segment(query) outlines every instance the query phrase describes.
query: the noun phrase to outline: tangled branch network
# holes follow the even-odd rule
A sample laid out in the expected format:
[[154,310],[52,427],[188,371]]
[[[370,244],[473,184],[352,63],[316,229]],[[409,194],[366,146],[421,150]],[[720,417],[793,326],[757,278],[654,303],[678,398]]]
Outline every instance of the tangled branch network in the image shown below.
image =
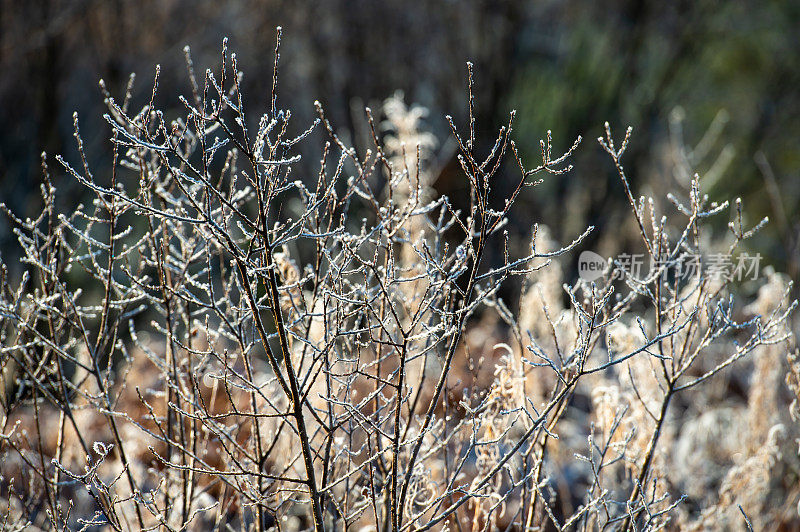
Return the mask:
[[[20,219],[7,209],[24,256],[21,280],[2,269],[0,304],[2,383],[2,505],[6,527],[51,529],[336,530],[655,530],[676,522],[694,526],[713,518],[749,525],[757,507],[740,504],[734,483],[699,515],[681,509],[693,491],[670,460],[677,441],[675,408],[688,409],[680,397],[703,400],[707,383],[752,353],[771,361],[756,365],[765,390],[780,380],[769,369],[792,362],[797,393],[797,359],[787,319],[792,309],[786,279],[773,273],[749,307],[736,306],[729,281],[702,274],[678,279],[664,269],[684,253],[702,254],[723,245],[731,252],[757,231],[744,226],[741,203],[713,203],[701,192],[699,175],[670,197],[671,205],[636,197],[621,163],[632,131],[615,140],[610,127],[599,141],[620,177],[645,254],[658,266],[643,277],[613,275],[613,262],[597,280],[565,284],[557,258],[580,246],[592,227],[566,245],[554,244],[546,227],[537,225],[521,247],[509,234],[509,211],[544,177],[566,174],[580,138],[562,155],[554,155],[550,132],[541,143],[541,161],[530,166],[512,139],[514,112],[485,154],[477,149],[472,66],[468,63],[469,119],[463,128],[448,118],[470,204],[462,209],[434,189],[436,139],[422,129],[425,110],[393,97],[377,112],[366,109],[370,146],[361,153],[344,143],[317,102],[318,118],[307,127],[295,128],[291,111],[277,107],[279,49],[276,45],[272,93],[260,118],[245,114],[238,61],[224,43],[220,68],[198,77],[187,47],[186,62],[192,92],[179,98],[180,117],[171,120],[157,106],[159,69],[148,101],[136,108],[132,78],[121,102],[105,92],[112,147],[110,173],[93,174],[74,118],[79,164],[56,159],[92,200],[61,213],[47,156],[43,156],[42,211],[36,219]],[[779,415],[753,434],[739,467],[768,478],[793,430]],[[729,236],[710,239],[706,221],[732,212]],[[292,172],[315,146],[320,150],[316,176]],[[516,176],[507,198],[495,192],[500,176]],[[743,409],[763,410],[772,395]]]

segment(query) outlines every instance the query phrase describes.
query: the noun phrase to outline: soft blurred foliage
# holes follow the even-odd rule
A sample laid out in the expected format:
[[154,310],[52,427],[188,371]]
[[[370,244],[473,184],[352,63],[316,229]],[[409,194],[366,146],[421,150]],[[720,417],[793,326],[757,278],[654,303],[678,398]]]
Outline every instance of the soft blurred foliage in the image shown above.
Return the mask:
[[[41,180],[40,151],[77,158],[72,133],[72,111],[79,112],[82,132],[97,175],[109,166],[108,129],[102,120],[103,102],[96,82],[102,77],[113,94],[121,98],[130,72],[136,72],[135,103],[142,106],[151,92],[155,64],[162,64],[159,103],[179,106],[176,94],[188,91],[182,49],[189,44],[198,68],[218,68],[222,38],[227,35],[245,73],[244,93],[263,100],[249,103],[257,109],[267,109],[276,26],[284,27],[279,86],[281,105],[293,109],[296,127],[314,118],[313,100],[321,100],[333,125],[365,150],[368,143],[363,106],[374,107],[400,89],[407,100],[430,108],[427,125],[439,140],[447,137],[446,113],[463,125],[467,115],[465,92],[466,60],[475,62],[479,145],[487,146],[511,109],[518,109],[517,136],[528,161],[537,158],[538,141],[551,128],[556,146],[567,148],[579,133],[585,139],[576,156],[574,172],[524,192],[528,208],[516,209],[513,232],[525,236],[535,220],[550,224],[558,240],[571,239],[589,223],[599,226],[588,246],[607,255],[636,244],[621,184],[595,142],[606,119],[615,127],[634,125],[634,140],[624,163],[637,193],[662,196],[681,176],[676,138],[691,148],[687,161],[701,173],[706,190],[717,200],[742,196],[750,223],[768,215],[772,222],[753,247],[777,268],[797,278],[800,223],[800,159],[797,144],[800,134],[800,1],[777,1],[503,1],[297,0],[293,2],[238,0],[223,3],[210,0],[0,0],[0,199],[22,211],[39,209],[36,191]],[[457,197],[466,190],[448,143],[440,143],[438,190]],[[5,220],[0,221],[0,252],[11,259],[14,238]],[[74,187],[61,199],[73,203],[80,189]],[[317,164],[318,153],[306,158],[309,171]]]

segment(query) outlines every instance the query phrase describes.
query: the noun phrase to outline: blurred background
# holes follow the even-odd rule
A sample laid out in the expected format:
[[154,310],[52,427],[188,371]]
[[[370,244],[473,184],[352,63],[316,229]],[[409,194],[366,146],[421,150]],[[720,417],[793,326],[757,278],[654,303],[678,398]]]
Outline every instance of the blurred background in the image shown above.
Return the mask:
[[[94,173],[101,176],[110,164],[109,128],[101,118],[105,109],[97,81],[101,78],[120,101],[130,72],[137,72],[133,105],[138,108],[149,98],[156,63],[161,65],[158,104],[179,110],[178,94],[190,91],[182,49],[190,44],[197,70],[219,69],[221,42],[226,35],[245,75],[243,88],[252,117],[268,108],[276,25],[283,26],[278,104],[292,109],[298,131],[315,118],[313,100],[321,100],[334,127],[363,152],[367,146],[363,107],[377,108],[399,89],[407,101],[430,109],[425,124],[438,137],[436,189],[458,199],[467,188],[457,168],[444,115],[449,114],[463,127],[467,121],[466,60],[474,62],[479,149],[488,150],[511,109],[518,110],[514,136],[530,167],[540,160],[539,139],[552,129],[555,152],[565,151],[579,134],[584,137],[569,175],[547,177],[542,187],[526,189],[513,213],[512,233],[522,239],[535,221],[548,224],[557,240],[568,243],[590,223],[599,227],[584,247],[608,255],[638,246],[624,191],[609,158],[595,142],[608,120],[620,137],[629,124],[635,132],[623,162],[636,194],[653,194],[661,201],[668,190],[684,196],[691,172],[700,172],[702,187],[715,201],[743,197],[747,222],[753,224],[766,215],[772,220],[761,236],[750,242],[750,250],[796,280],[799,272],[800,193],[800,0],[744,0],[735,2],[630,0],[505,1],[295,0],[290,2],[243,0],[220,2],[213,0],[0,0],[0,200],[27,215],[39,209],[38,186],[42,179],[40,152],[46,151],[65,205],[82,200],[82,191],[51,158],[57,153],[76,163],[78,156],[72,133],[72,113],[77,110]],[[0,254],[6,263],[15,259],[15,238],[5,218],[0,221]],[[519,171],[507,163],[496,186],[498,195],[514,189]],[[312,173],[320,155],[311,151],[298,171]],[[721,235],[729,218],[717,221]],[[674,212],[662,201],[663,212]]]

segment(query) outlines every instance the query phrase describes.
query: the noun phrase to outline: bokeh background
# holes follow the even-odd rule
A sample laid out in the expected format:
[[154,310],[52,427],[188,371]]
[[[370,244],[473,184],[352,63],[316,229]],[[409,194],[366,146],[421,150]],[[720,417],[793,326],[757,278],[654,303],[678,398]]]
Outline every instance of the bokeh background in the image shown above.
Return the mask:
[[[525,236],[534,222],[545,222],[560,241],[569,241],[591,223],[599,228],[584,247],[609,255],[638,245],[622,187],[609,159],[595,142],[608,120],[620,135],[629,124],[635,131],[624,162],[635,192],[659,196],[686,185],[691,170],[701,173],[703,189],[717,200],[742,196],[750,224],[767,215],[773,222],[749,247],[795,280],[799,273],[800,209],[800,4],[797,0],[687,1],[627,0],[508,1],[296,0],[288,2],[245,0],[0,0],[0,199],[25,215],[39,209],[38,186],[42,179],[40,152],[47,151],[65,205],[82,200],[80,189],[58,169],[51,155],[62,154],[72,162],[78,158],[72,133],[72,113],[77,110],[94,173],[101,176],[110,164],[109,134],[98,80],[102,77],[113,94],[121,98],[130,72],[137,72],[133,104],[142,106],[150,95],[155,64],[161,64],[159,104],[178,109],[177,94],[189,91],[182,48],[190,44],[197,68],[219,68],[222,37],[227,36],[245,74],[244,89],[253,117],[268,107],[276,26],[283,26],[279,105],[292,109],[298,128],[315,118],[313,101],[321,100],[335,128],[361,150],[367,147],[363,106],[379,108],[383,100],[401,89],[407,101],[430,109],[425,125],[438,137],[436,189],[457,198],[466,188],[454,162],[445,115],[466,124],[466,60],[475,63],[479,145],[487,149],[512,108],[517,110],[516,140],[529,162],[539,157],[539,139],[552,129],[555,148],[566,149],[578,134],[584,138],[569,176],[548,178],[543,186],[525,190],[511,223],[514,235]],[[6,220],[0,220],[0,253],[6,263],[15,259],[15,238]],[[514,167],[507,165],[496,186],[500,195],[515,184]],[[309,173],[319,155],[307,157]],[[720,219],[721,233],[729,219]]]

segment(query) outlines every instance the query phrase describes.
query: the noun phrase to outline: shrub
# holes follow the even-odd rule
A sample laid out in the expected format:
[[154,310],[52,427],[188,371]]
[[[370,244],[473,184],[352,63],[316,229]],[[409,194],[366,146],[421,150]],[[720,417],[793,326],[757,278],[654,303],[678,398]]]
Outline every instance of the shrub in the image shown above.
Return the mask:
[[[245,111],[236,56],[223,47],[221,69],[198,78],[186,49],[191,95],[179,98],[183,114],[173,120],[157,108],[158,68],[150,101],[135,111],[130,86],[121,103],[105,92],[114,158],[111,175],[95,176],[87,165],[76,115],[75,135],[82,166],[56,159],[94,198],[61,214],[45,155],[42,214],[33,220],[12,219],[24,254],[25,274],[18,283],[2,276],[3,495],[7,525],[122,529],[334,529],[365,526],[377,530],[476,529],[658,529],[672,521],[688,528],[722,520],[787,519],[782,504],[770,515],[769,501],[788,495],[797,463],[782,454],[794,431],[779,391],[791,339],[786,280],[773,273],[755,302],[744,309],[733,300],[732,279],[700,270],[682,277],[671,270],[688,257],[717,252],[723,243],[705,233],[705,219],[730,211],[730,204],[708,202],[695,175],[685,198],[670,196],[678,221],[670,222],[653,199],[636,198],[621,163],[632,130],[616,141],[609,126],[599,142],[617,169],[652,269],[643,277],[610,262],[600,277],[566,285],[555,258],[578,247],[591,228],[563,247],[550,241],[546,228],[535,225],[525,250],[516,250],[504,225],[522,189],[572,170],[567,161],[581,140],[556,157],[549,133],[541,143],[541,163],[524,162],[512,139],[513,111],[489,153],[477,154],[474,118],[463,129],[449,119],[471,200],[466,212],[435,192],[431,156],[436,140],[423,131],[424,110],[391,97],[379,116],[366,109],[372,145],[364,154],[346,146],[317,103],[318,121],[296,130],[289,111],[278,108],[278,46],[267,111],[256,120]],[[730,382],[729,366],[757,352],[750,404],[720,410],[703,388],[712,377]],[[681,463],[695,459],[711,469],[707,487],[721,491],[718,501],[702,501]],[[317,176],[293,176],[300,145],[314,142],[324,136]],[[744,227],[741,202],[735,202],[728,254],[758,230]],[[503,163],[517,166],[517,181],[509,198],[496,197],[493,189]],[[702,459],[718,441],[690,442],[717,428],[728,440],[716,461]],[[504,286],[521,291],[518,307],[498,295]],[[748,482],[758,481],[760,496],[745,500]],[[488,263],[494,240],[503,260]],[[472,66],[468,66],[469,105],[472,110]],[[680,509],[687,498],[703,507]],[[724,419],[737,433],[719,429]]]

